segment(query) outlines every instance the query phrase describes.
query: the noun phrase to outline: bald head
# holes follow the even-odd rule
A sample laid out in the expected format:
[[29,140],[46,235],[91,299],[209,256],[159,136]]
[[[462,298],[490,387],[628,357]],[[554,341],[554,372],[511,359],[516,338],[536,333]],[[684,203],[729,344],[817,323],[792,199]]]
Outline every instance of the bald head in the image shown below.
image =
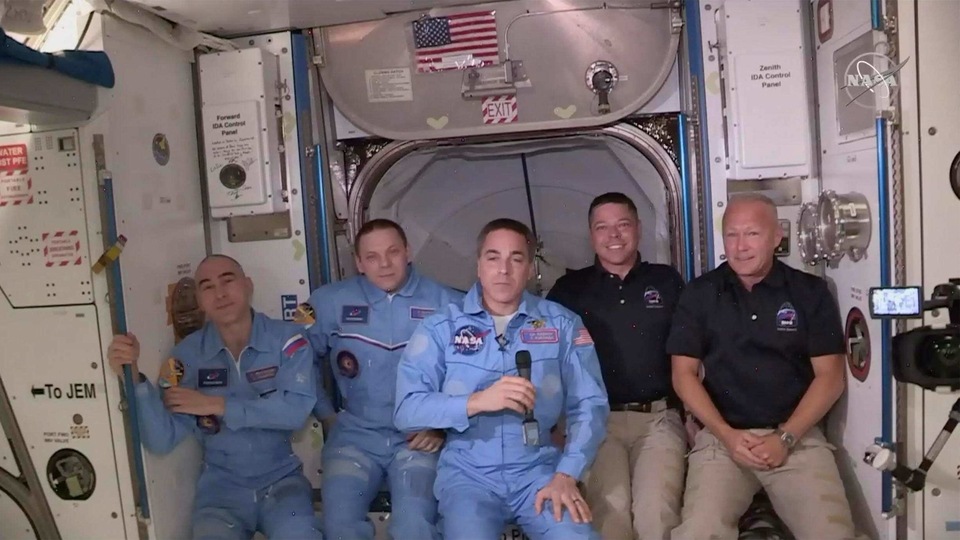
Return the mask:
[[198,266],[195,274],[198,304],[209,320],[218,326],[231,324],[249,316],[253,291],[253,281],[246,276],[240,263],[227,255],[215,254],[204,258]]
[[198,265],[195,274],[195,279],[199,285],[201,275],[209,272],[205,272],[212,263],[217,263],[216,267],[229,267],[239,276],[245,276],[245,273],[240,263],[232,257],[221,254],[213,254],[205,257]]
[[762,280],[769,272],[773,266],[776,248],[781,242],[783,234],[778,222],[777,207],[769,198],[760,194],[745,194],[731,198],[723,215],[722,226],[725,253],[728,264],[748,288]]
[[778,214],[776,204],[768,197],[759,193],[746,193],[744,194],[735,195],[729,199],[728,204],[723,216],[723,225],[727,222],[729,216],[737,213],[748,212],[757,212],[768,220],[771,225],[778,228]]

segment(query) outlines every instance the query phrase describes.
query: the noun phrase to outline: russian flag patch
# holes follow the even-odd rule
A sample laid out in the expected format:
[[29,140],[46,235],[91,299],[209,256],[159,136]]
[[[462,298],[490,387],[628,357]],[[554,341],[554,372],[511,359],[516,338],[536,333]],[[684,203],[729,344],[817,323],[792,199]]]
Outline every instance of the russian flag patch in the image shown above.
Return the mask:
[[297,334],[289,339],[283,347],[283,354],[288,357],[293,355],[300,349],[308,345],[308,341],[300,334]]

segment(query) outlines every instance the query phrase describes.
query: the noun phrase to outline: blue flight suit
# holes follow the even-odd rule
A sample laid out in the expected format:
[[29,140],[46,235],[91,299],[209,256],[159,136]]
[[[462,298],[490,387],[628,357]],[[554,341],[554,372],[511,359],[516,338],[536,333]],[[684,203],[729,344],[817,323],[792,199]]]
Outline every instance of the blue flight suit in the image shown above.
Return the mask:
[[[328,357],[346,408],[340,412],[322,452],[322,488],[324,533],[331,539],[374,539],[374,527],[368,516],[370,504],[379,491],[385,475],[389,484],[392,511],[388,527],[391,537],[396,540],[437,538],[436,527],[437,504],[432,492],[436,474],[437,454],[409,450],[407,442],[408,434],[395,429],[393,418],[397,368],[403,350],[411,335],[424,318],[452,302],[460,302],[462,294],[419,275],[410,264],[406,283],[391,297],[362,276],[324,286],[313,293],[308,301],[315,311],[316,320],[306,332],[320,357]],[[333,415],[333,408],[326,396],[321,394],[314,413],[320,419]]]
[[143,444],[149,451],[160,454],[168,453],[185,437],[191,434],[198,437],[203,447],[203,464],[194,501],[193,539],[249,539],[258,529],[271,539],[322,539],[313,510],[311,485],[302,472],[302,463],[292,450],[290,440],[292,433],[303,426],[316,402],[316,378],[313,362],[313,350],[298,325],[274,320],[260,313],[252,313],[253,319],[250,341],[236,362],[224,344],[215,326],[210,322],[173,348],[172,355],[182,366],[183,375],[178,385],[208,394],[225,397],[225,414],[220,418],[171,413],[162,403],[161,390],[143,378],[136,388]]
[[[562,522],[556,522],[549,502],[540,515],[535,514],[535,495],[558,471],[579,479],[592,462],[605,435],[609,405],[592,339],[577,315],[560,305],[525,292],[517,313],[504,330],[505,344],[497,344],[493,318],[482,306],[479,283],[466,296],[462,308],[452,305],[425,320],[407,345],[398,373],[395,421],[400,430],[447,429],[447,440],[440,457],[435,492],[439,502],[442,534],[445,540],[498,538],[507,522],[515,521],[530,538],[599,538],[589,524],[575,524],[565,508]],[[522,429],[523,416],[510,410],[467,417],[468,396],[491,386],[505,375],[518,376],[515,357],[519,350],[528,350],[532,358],[531,380],[537,390],[534,411],[540,430],[540,447],[525,446]],[[565,414],[568,440],[563,451],[550,444],[549,430]]]

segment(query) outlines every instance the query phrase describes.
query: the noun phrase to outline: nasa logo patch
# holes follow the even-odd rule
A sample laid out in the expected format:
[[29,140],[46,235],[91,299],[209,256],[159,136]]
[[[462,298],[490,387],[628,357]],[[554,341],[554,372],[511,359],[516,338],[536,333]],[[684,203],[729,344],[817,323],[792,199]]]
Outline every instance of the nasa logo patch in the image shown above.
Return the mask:
[[359,362],[355,355],[349,351],[343,350],[337,356],[337,363],[338,369],[341,375],[347,378],[352,379],[358,376],[360,367],[359,366]]
[[658,307],[662,307],[662,298],[660,292],[654,287],[650,286],[645,289],[644,294],[644,301],[645,305],[649,308]]
[[475,326],[471,325],[460,327],[454,334],[452,343],[455,353],[466,355],[473,355],[481,351],[485,344],[485,337],[490,334],[491,330],[482,331]]
[[797,313],[791,303],[787,302],[780,306],[776,316],[776,321],[777,329],[783,331],[796,330],[798,323]]

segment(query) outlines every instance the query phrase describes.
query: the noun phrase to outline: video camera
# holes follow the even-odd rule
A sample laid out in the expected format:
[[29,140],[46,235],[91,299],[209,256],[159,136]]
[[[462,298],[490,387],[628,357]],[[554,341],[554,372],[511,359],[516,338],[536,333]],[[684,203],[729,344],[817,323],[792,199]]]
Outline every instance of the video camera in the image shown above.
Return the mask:
[[[935,286],[930,300],[924,302],[921,287],[893,287],[871,288],[869,297],[871,317],[895,319],[904,318],[922,318],[923,312],[936,309],[947,309],[950,322],[943,328],[925,326],[893,336],[892,360],[893,374],[898,381],[916,385],[928,390],[945,391],[960,391],[960,278],[951,278],[948,283]],[[947,421],[918,468],[911,468],[897,463],[896,446],[877,440],[865,450],[864,462],[878,470],[890,472],[893,477],[909,490],[915,492],[923,490],[928,471],[960,421],[960,397],[949,411]]]
[[871,287],[869,296],[871,317],[876,318],[901,319],[922,318],[923,312],[938,309],[946,309],[949,315],[949,323],[941,328],[925,326],[895,335],[892,341],[892,365],[894,377],[901,382],[913,384],[929,390],[960,390],[960,278],[951,278],[948,283],[935,286],[930,299],[924,302],[921,287]]

